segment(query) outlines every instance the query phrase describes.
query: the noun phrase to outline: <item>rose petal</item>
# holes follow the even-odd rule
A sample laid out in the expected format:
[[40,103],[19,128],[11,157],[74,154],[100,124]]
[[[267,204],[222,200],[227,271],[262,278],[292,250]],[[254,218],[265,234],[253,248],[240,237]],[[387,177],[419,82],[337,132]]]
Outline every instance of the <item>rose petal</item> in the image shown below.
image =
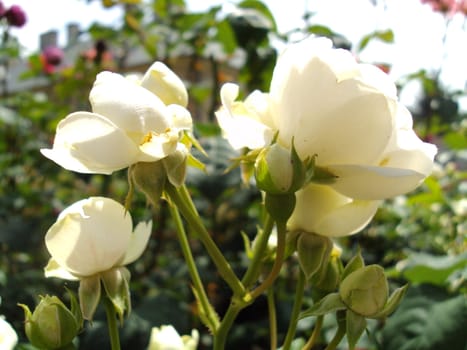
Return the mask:
[[52,258],[50,258],[48,263],[46,267],[44,268],[45,276],[46,277],[56,277],[61,279],[72,280],[79,280],[79,278],[73,275],[67,270],[61,266]]
[[139,161],[148,162],[156,161],[164,158],[168,155],[174,152],[177,148],[178,140],[179,140],[178,133],[179,132],[170,131],[158,134],[153,132],[149,133],[144,139],[142,143],[139,147],[141,153],[138,158]]
[[255,110],[249,109],[241,102],[234,102],[238,95],[238,86],[234,84],[224,84],[221,90],[221,98],[223,107],[215,113],[219,124],[224,133],[224,135],[234,149],[239,149],[245,147],[252,149],[260,148],[270,143],[273,137],[273,132],[270,127],[258,120],[259,116]]
[[73,274],[79,276],[90,276],[99,272],[105,271],[115,265],[125,253],[129,243],[132,230],[132,221],[130,216],[126,214],[125,208],[117,202],[111,199],[103,197],[91,197],[75,203],[67,209],[65,213],[59,216],[58,220],[48,231],[45,238],[46,246],[52,257],[58,264]]
[[169,126],[169,117],[164,103],[155,95],[148,90],[126,79],[122,76],[118,74],[109,72],[102,72],[97,75],[96,80],[90,94],[89,98],[92,106],[93,112],[103,115],[120,128],[128,133],[145,134],[150,131],[159,132],[165,131]]
[[357,165],[336,165],[326,168],[338,177],[330,186],[343,195],[362,200],[378,200],[392,197],[409,192],[416,188],[424,179],[427,175],[410,169]]
[[120,265],[126,265],[131,263],[138,259],[143,253],[146,247],[152,232],[152,220],[147,222],[140,222],[136,227],[132,235],[131,234],[129,245]]
[[290,230],[301,230],[327,236],[343,236],[353,234],[359,231],[365,227],[374,215],[380,202],[378,201],[355,201],[348,197],[342,195],[325,185],[310,184],[296,193],[296,205],[293,213],[287,225]]
[[[316,49],[310,54],[307,50],[308,43],[294,48],[295,55],[281,56],[274,71],[270,95],[273,118],[279,132],[279,138],[286,147],[290,145],[293,137],[298,154],[303,158],[317,154],[317,162],[321,165],[345,163],[356,164],[374,163],[385,148],[392,134],[394,123],[393,116],[395,101],[361,80],[359,76],[358,66],[354,59],[339,51],[324,48],[322,52]],[[302,57],[307,57],[306,62]]]
[[82,173],[96,173],[109,174],[117,170],[127,167],[134,162],[139,152],[138,148],[130,138],[120,129],[108,119],[95,113],[83,112],[76,112],[69,115],[58,124],[54,144],[52,149],[42,149],[41,153],[58,164],[66,169]]
[[161,99],[166,105],[175,104],[186,107],[188,103],[188,94],[184,84],[180,78],[162,62],[154,62],[146,72],[141,81],[141,86],[150,91]]

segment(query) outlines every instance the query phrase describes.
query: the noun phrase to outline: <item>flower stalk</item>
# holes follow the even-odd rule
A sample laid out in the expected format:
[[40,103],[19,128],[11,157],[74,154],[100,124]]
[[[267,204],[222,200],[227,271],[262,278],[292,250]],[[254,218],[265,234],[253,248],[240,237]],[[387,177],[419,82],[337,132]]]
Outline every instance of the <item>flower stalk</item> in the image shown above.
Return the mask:
[[104,306],[107,320],[109,336],[111,345],[111,350],[119,350],[121,349],[120,345],[120,341],[118,329],[116,311],[114,306],[111,300],[105,295],[102,299]]
[[209,301],[205,290],[197,269],[185,231],[179,212],[175,206],[170,202],[169,208],[175,223],[177,236],[193,285],[197,299],[201,308],[201,314],[205,316],[208,328],[214,333],[215,333],[219,326],[219,321],[217,315]]
[[[209,233],[201,221],[200,217],[192,203],[191,197],[186,190],[179,190],[169,183],[165,187],[165,192],[169,200],[173,202],[173,204],[177,206],[180,212],[201,241],[215,264],[219,273],[221,276],[231,288],[235,296],[242,297],[245,295],[245,288],[241,281],[240,281],[223,255],[211,237]],[[182,185],[183,188],[186,185]]]

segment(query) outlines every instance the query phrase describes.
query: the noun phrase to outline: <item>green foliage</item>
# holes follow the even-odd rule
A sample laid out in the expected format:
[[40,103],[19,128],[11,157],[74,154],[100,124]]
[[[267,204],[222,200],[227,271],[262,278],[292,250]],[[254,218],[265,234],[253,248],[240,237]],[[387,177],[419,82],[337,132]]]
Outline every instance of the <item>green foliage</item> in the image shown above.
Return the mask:
[[[268,90],[277,54],[271,39],[283,40],[298,32],[329,37],[339,46],[349,47],[349,41],[331,28],[309,21],[307,25],[284,35],[279,33],[276,22],[265,1],[247,0],[237,3],[237,14],[223,14],[219,5],[201,13],[188,13],[185,0],[154,0],[135,5],[124,5],[124,16],[114,26],[92,25],[85,31],[91,39],[105,48],[116,48],[109,62],[98,55],[90,60],[80,55],[71,66],[49,76],[44,75],[39,54],[30,56],[31,66],[22,79],[41,78],[49,83],[43,90],[4,94],[0,102],[0,244],[2,251],[0,262],[0,280],[1,312],[13,325],[20,337],[19,349],[31,349],[22,333],[23,321],[17,302],[32,306],[38,302],[39,295],[54,294],[64,300],[68,298],[60,280],[44,278],[43,269],[48,260],[43,241],[44,235],[60,211],[72,202],[91,195],[110,196],[123,202],[129,189],[124,170],[110,177],[77,174],[65,171],[42,157],[38,149],[50,146],[57,122],[72,111],[90,109],[88,94],[97,72],[107,69],[123,72],[133,52],[142,49],[150,61],[163,60],[177,72],[180,55],[188,62],[184,68],[190,95],[190,110],[196,120],[195,133],[209,157],[194,149],[193,155],[205,165],[204,170],[188,167],[187,185],[211,235],[240,276],[248,266],[244,242],[253,242],[264,214],[260,209],[261,195],[242,181],[239,168],[225,172],[239,154],[230,148],[213,122],[213,112],[219,107],[219,88],[223,82],[234,79],[244,86],[244,91]],[[465,202],[466,189],[465,150],[467,145],[465,115],[459,111],[459,97],[465,96],[465,92],[447,90],[434,75],[422,70],[409,76],[401,85],[417,79],[424,91],[414,114],[420,134],[442,140],[443,147],[438,158],[440,166],[418,191],[386,202],[364,234],[339,240],[344,250],[344,261],[358,242],[368,263],[382,263],[390,277],[391,290],[408,282],[412,284],[405,299],[383,328],[367,325],[375,335],[365,340],[375,348],[375,339],[382,338],[382,350],[435,349],[465,350],[467,251]],[[160,203],[154,217],[154,232],[146,254],[131,267],[131,293],[133,310],[121,330],[122,348],[146,349],[151,327],[171,323],[183,335],[197,327],[204,336],[209,333],[198,320],[199,313],[189,282],[189,276],[164,203]],[[229,342],[229,349],[267,348],[269,341],[266,302],[260,297],[256,303],[241,313]],[[189,236],[196,262],[216,311],[222,315],[228,306],[230,295],[194,236]],[[291,264],[285,266],[277,285],[276,300],[279,339],[284,338],[295,294],[296,268]],[[79,349],[104,349],[108,342],[103,310],[97,308],[94,321],[78,338]],[[305,296],[310,305],[301,316],[319,315],[345,308],[337,293],[313,305],[310,291]],[[4,65],[4,58],[14,59],[21,55],[21,46],[10,33],[0,47],[0,65]],[[392,30],[372,32],[362,38],[356,48],[359,52],[374,40],[390,44],[394,39]],[[131,205],[135,221],[150,215],[143,195],[135,193]],[[311,329],[300,328],[291,349],[302,349]],[[365,264],[359,255],[348,264],[342,278]],[[325,325],[321,338],[327,342],[331,327]],[[355,335],[363,330],[362,324],[356,325]],[[77,288],[77,284],[70,282],[67,287]]]
[[362,51],[370,42],[371,41],[376,39],[385,43],[393,43],[394,41],[394,34],[392,30],[387,30],[383,31],[376,31],[364,36],[361,40],[359,44],[357,46],[357,51]]
[[399,308],[387,322],[382,334],[382,350],[406,350],[417,349],[432,350],[439,349],[464,350],[467,345],[467,340],[465,336],[465,325],[467,321],[467,304],[465,295],[449,295],[442,289],[428,285],[423,285],[411,288]]

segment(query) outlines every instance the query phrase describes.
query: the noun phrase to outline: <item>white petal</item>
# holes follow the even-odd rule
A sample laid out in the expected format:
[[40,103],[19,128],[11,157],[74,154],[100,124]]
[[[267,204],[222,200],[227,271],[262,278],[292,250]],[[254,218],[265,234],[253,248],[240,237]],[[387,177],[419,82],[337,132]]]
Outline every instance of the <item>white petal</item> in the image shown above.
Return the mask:
[[126,265],[131,263],[138,259],[143,253],[146,247],[152,232],[152,220],[147,222],[140,222],[136,227],[130,239],[129,245],[125,254],[122,260],[121,265]]
[[422,173],[409,169],[372,166],[356,165],[334,165],[327,168],[339,178],[331,185],[336,191],[350,197],[365,200],[378,200],[393,197],[413,190],[425,179],[426,175]]
[[150,131],[158,132],[162,132],[169,127],[169,117],[164,103],[155,95],[148,90],[126,79],[119,74],[107,72],[102,72],[97,75],[96,80],[89,96],[93,111],[104,116],[110,120],[120,128],[128,133],[137,133],[144,134]]
[[178,141],[179,139],[178,132],[169,130],[168,132],[160,133],[160,134],[152,132],[147,135],[139,147],[141,153],[139,157],[139,161],[148,162],[156,161],[164,158],[175,151],[177,148]]
[[379,68],[373,65],[367,64],[358,64],[359,74],[359,79],[367,85],[371,86],[377,90],[383,93],[387,96],[393,99],[397,99],[397,89],[395,85],[393,80],[385,73]]
[[169,325],[162,325],[160,328],[156,327],[152,328],[148,349],[149,350],[184,350],[183,340],[173,326]]
[[141,86],[147,89],[160,98],[166,105],[175,104],[186,107],[188,103],[188,94],[185,85],[179,77],[162,62],[154,62],[146,72],[141,81]]
[[342,195],[325,185],[309,184],[304,189],[297,192],[296,195],[297,200],[295,209],[287,225],[290,230],[302,230],[307,232],[311,232],[326,236],[343,236],[353,234],[359,231],[365,227],[374,215],[379,205],[379,201],[356,201],[351,198]]
[[130,164],[134,163],[139,153],[138,147],[134,143],[125,133],[108,119],[98,114],[86,112],[76,112],[69,115],[58,124],[54,142],[52,149],[42,149],[41,153],[58,164],[66,169],[82,173],[96,173],[109,174],[117,170],[128,167]]
[[234,84],[224,84],[221,90],[221,98],[223,105],[216,113],[217,120],[227,139],[234,149],[239,149],[245,147],[254,149],[263,147],[271,142],[274,133],[272,129],[258,120],[259,116],[256,111],[249,108],[242,102],[234,102],[238,95],[238,86]]
[[88,276],[107,270],[115,265],[125,253],[130,240],[132,229],[132,221],[122,205],[112,199],[103,197],[91,197],[75,203],[66,209],[48,231],[45,238],[46,246],[52,257],[58,264],[73,274],[79,276]]
[[319,234],[332,237],[337,237],[351,235],[359,232],[366,227],[374,216],[381,202],[379,201],[367,201],[355,200],[341,207],[337,208],[324,217],[316,226],[316,232]]
[[18,336],[14,328],[8,323],[2,315],[0,318],[0,348],[3,350],[13,350],[18,348],[16,346],[18,342]]
[[72,274],[67,270],[61,266],[52,258],[50,258],[48,263],[46,267],[44,268],[45,276],[46,277],[54,277],[62,279],[71,280],[78,280],[80,279],[76,276]]
[[[287,61],[279,60],[274,72],[270,95],[274,122],[279,132],[279,138],[284,145],[289,146],[293,137],[298,154],[303,158],[317,154],[317,160],[320,165],[346,163],[357,164],[374,163],[386,147],[393,132],[395,101],[360,79],[358,66],[352,57],[353,62],[339,50],[326,50],[310,55],[306,51],[301,52],[296,48],[295,56],[286,55]],[[308,58],[303,61],[303,56]]]
[[171,121],[170,123],[171,129],[178,130],[191,130],[193,122],[189,111],[180,105],[173,104],[167,106],[168,113],[171,117]]

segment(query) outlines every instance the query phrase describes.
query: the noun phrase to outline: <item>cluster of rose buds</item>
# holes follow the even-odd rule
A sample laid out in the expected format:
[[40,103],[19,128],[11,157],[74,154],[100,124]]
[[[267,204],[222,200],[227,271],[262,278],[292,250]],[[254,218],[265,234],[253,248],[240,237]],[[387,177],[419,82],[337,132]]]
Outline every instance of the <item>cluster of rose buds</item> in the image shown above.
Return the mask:
[[24,11],[20,6],[16,5],[13,5],[7,9],[4,5],[0,0],[0,20],[4,18],[5,18],[8,24],[8,25],[16,27],[21,27],[25,24],[27,19],[26,15]]

